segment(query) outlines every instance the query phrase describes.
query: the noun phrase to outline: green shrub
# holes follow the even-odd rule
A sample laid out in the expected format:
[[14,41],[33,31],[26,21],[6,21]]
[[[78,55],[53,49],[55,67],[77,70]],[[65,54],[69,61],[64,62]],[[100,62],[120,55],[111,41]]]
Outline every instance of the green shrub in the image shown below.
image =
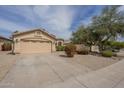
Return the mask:
[[119,49],[124,48],[124,42],[119,42],[115,41],[117,42],[112,42],[110,43],[111,47],[115,49]]
[[65,46],[65,53],[66,53],[68,57],[73,57],[75,53],[76,49],[76,46],[73,44],[69,44]]
[[66,47],[62,46],[56,46],[56,50],[59,51],[64,51],[64,48]]
[[107,57],[112,57],[113,56],[113,52],[109,50],[106,50],[102,52],[102,56]]

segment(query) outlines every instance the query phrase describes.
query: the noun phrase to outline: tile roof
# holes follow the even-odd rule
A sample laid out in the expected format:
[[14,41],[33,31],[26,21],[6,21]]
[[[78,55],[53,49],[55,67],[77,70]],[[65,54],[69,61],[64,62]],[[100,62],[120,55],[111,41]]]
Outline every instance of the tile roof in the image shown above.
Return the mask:
[[55,39],[56,39],[55,35],[51,34],[50,34],[44,29],[35,29],[31,30],[22,32],[16,32],[11,35],[16,36],[28,33],[36,31],[41,31],[45,34]]

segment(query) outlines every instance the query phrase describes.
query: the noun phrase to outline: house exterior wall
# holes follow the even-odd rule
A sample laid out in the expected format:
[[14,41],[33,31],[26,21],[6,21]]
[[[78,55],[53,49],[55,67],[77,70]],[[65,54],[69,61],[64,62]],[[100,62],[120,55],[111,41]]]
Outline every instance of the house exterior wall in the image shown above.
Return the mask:
[[[56,40],[52,38],[51,37],[46,35],[40,31],[35,31],[33,32],[24,34],[16,36],[14,36],[13,40],[14,38],[14,52],[17,53],[21,53],[28,52],[32,53],[36,50],[33,48],[37,48],[37,51],[35,52],[50,52],[49,49],[50,48],[52,47],[52,51],[55,51],[56,50],[55,47]],[[38,42],[40,43],[36,42],[32,42],[28,41],[30,42],[25,42],[20,39],[30,38],[34,38],[32,37],[37,38],[43,38],[48,40],[52,42],[47,43],[49,42]],[[41,47],[42,48],[39,47],[40,45]],[[26,47],[29,46],[31,47]]]
[[62,40],[57,40],[56,45],[57,46],[59,46],[60,41],[61,42],[61,46],[62,46],[64,45],[64,41]]
[[71,41],[69,40],[65,40],[63,45],[65,46],[71,43]]

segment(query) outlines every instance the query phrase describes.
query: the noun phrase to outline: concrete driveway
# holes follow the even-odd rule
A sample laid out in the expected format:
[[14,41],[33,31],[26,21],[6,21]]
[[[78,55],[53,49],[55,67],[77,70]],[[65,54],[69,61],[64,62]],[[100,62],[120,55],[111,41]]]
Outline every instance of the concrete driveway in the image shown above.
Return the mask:
[[[59,88],[60,87],[62,86],[65,87],[85,87],[77,81],[74,77],[80,74],[84,74],[90,71],[90,69],[84,66],[76,65],[71,64],[65,60],[62,59],[58,56],[53,55],[46,53],[48,54],[38,54],[20,55],[20,56],[15,65],[11,69],[6,76],[0,83],[0,87],[52,87],[52,85],[57,84]],[[63,83],[67,83],[63,85],[60,84]]]
[[[90,65],[84,64],[79,64],[79,63],[81,60],[80,59],[75,62],[75,58],[79,56],[77,56],[74,58],[67,58],[63,56],[58,56],[61,54],[52,53],[54,54],[50,54],[46,53],[48,54],[37,54],[19,55],[19,57],[15,64],[14,65],[6,75],[5,78],[0,81],[0,87],[34,87],[73,87],[110,87],[112,86],[108,86],[108,85],[99,83],[101,79],[104,81],[104,79],[103,78],[95,77],[97,76],[95,73],[100,70],[93,69],[95,65],[94,64],[92,68]],[[106,61],[110,61],[109,59],[104,59],[104,62],[102,63],[96,61],[98,60],[90,61],[91,65],[94,61],[95,64],[96,62],[104,65],[105,67],[105,62],[108,64]],[[88,57],[88,55],[83,57],[87,57],[91,58],[93,57],[89,55]],[[99,68],[102,66],[98,64],[97,68]],[[100,86],[100,84],[101,84],[103,86]],[[104,82],[108,82],[109,81],[107,81]],[[93,75],[91,74],[94,73]],[[96,84],[94,83],[97,82]],[[79,58],[81,58],[80,56]],[[110,64],[111,62],[109,63]]]

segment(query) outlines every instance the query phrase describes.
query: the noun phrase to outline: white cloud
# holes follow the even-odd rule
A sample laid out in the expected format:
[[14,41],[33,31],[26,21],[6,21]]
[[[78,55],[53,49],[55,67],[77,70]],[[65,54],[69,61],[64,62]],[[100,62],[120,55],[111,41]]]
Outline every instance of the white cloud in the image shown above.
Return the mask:
[[41,24],[42,24],[46,25],[49,31],[53,33],[59,37],[66,38],[66,39],[70,37],[71,33],[70,29],[73,19],[74,15],[74,11],[72,10],[67,6],[35,6],[34,8],[34,12],[39,16],[41,20]]
[[10,12],[21,16],[25,18],[25,21],[27,19],[28,20],[35,21],[35,15],[33,14],[31,6],[21,6],[15,5],[17,6],[3,6],[6,10]]
[[[50,8],[50,6],[45,6],[47,5],[43,6],[35,6],[33,7],[33,11],[41,17],[44,17],[47,18],[49,12],[48,11]],[[43,19],[44,18],[42,18],[42,19]]]
[[80,24],[84,24],[82,25],[87,26],[91,24],[92,22],[92,17],[89,17],[84,20],[81,20]]
[[10,32],[12,32],[17,30],[21,31],[19,30],[23,31],[21,30],[26,30],[27,28],[27,27],[19,25],[15,23],[11,22],[7,20],[0,19],[0,29],[4,29]]
[[[18,15],[23,17],[25,18],[24,20],[30,21],[29,25],[30,27],[25,26],[23,22],[23,20],[21,23],[10,21],[12,20],[8,20],[0,19],[0,28],[3,29],[7,30],[11,32],[12,30],[12,32],[16,30],[22,31],[28,29],[30,29],[33,22],[34,27],[43,28],[44,28],[50,32],[50,33],[54,34],[58,37],[62,38],[67,39],[71,36],[72,31],[70,31],[71,26],[75,13],[74,9],[73,11],[69,6],[2,6],[8,10],[6,11],[12,12],[10,13],[16,14],[15,18],[16,16],[18,19]],[[38,26],[35,26],[36,25]]]

